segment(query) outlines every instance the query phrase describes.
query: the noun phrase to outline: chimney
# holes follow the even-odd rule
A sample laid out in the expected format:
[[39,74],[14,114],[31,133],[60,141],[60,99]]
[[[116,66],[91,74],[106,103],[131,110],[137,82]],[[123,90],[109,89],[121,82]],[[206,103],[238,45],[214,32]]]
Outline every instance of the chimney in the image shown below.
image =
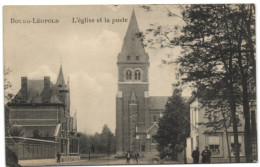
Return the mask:
[[21,101],[22,103],[26,103],[27,101],[27,77],[21,77],[21,94],[22,98],[21,96]]
[[50,77],[45,76],[44,79],[44,84],[43,97],[44,103],[49,103],[50,99]]

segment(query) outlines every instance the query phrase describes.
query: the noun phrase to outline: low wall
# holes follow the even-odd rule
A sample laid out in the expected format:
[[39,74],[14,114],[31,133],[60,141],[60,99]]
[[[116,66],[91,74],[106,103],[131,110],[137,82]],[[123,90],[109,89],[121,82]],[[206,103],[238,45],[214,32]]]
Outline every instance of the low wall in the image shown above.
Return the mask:
[[55,153],[56,153],[57,142],[48,140],[42,140],[30,138],[18,137],[6,137],[6,145],[15,152],[18,157],[19,160],[39,159],[51,159],[56,157]]
[[81,156],[61,156],[61,160],[60,158],[61,162],[75,161],[82,159],[79,157]]

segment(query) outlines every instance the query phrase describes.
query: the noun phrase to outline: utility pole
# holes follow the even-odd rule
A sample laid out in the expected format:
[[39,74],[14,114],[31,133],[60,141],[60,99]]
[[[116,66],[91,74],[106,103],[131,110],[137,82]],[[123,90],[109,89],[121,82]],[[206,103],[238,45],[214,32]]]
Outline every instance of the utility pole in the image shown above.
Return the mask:
[[90,159],[91,148],[90,144],[88,148],[89,154],[89,161]]

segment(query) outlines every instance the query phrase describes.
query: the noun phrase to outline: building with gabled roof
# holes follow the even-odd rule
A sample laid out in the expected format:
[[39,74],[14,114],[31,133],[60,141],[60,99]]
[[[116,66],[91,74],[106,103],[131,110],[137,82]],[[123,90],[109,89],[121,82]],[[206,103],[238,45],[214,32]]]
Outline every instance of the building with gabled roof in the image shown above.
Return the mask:
[[[69,80],[65,84],[65,82],[62,70],[62,66],[60,66],[59,74],[56,83],[52,83],[49,76],[43,77],[43,80],[32,80],[25,77],[21,77],[21,88],[8,105],[9,107],[9,121],[12,127],[18,127],[22,129],[22,136],[19,136],[19,140],[25,140],[29,142],[22,142],[25,144],[21,144],[21,148],[16,149],[23,149],[17,151],[19,159],[51,158],[55,158],[58,151],[61,155],[63,160],[69,159],[67,157],[74,155],[77,156],[79,153],[79,139],[77,133],[77,124],[76,117],[71,116],[70,101],[70,93]],[[42,147],[39,143],[50,143],[47,141],[52,141],[55,147],[51,146],[48,150],[46,155],[46,149],[43,154],[39,151]],[[31,138],[35,142],[37,141],[39,145],[30,145]],[[34,150],[38,150],[39,152],[35,152]],[[44,147],[49,147],[45,145]]]
[[157,153],[156,149],[157,145],[153,137],[157,132],[159,119],[163,114],[168,97],[162,96],[154,96],[156,97],[149,96],[149,68],[150,64],[148,55],[145,51],[142,41],[138,37],[139,30],[135,14],[133,10],[128,28],[126,33],[121,51],[118,55],[117,59],[118,73],[118,90],[116,98],[116,134],[117,142],[116,151],[118,156],[125,155],[126,152],[130,151],[134,152],[135,151],[140,152],[140,154],[149,153]]

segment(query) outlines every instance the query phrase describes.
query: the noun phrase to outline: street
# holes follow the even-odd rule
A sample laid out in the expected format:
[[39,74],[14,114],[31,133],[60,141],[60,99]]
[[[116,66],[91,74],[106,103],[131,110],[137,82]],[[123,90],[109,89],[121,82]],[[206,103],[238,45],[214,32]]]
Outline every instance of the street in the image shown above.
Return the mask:
[[[58,164],[53,164],[50,166],[69,166],[74,165],[78,166],[83,165],[124,165],[126,164],[126,160],[123,158],[119,159],[112,157],[105,158],[93,159],[91,160],[85,159],[78,161],[70,162],[66,162]],[[138,164],[144,165],[145,164],[159,164],[159,162],[155,161],[148,160],[144,158],[140,158]],[[164,164],[175,164],[179,162],[174,161],[166,161],[168,162],[164,162]],[[130,161],[130,165],[135,165],[136,163],[134,159],[132,158]]]

